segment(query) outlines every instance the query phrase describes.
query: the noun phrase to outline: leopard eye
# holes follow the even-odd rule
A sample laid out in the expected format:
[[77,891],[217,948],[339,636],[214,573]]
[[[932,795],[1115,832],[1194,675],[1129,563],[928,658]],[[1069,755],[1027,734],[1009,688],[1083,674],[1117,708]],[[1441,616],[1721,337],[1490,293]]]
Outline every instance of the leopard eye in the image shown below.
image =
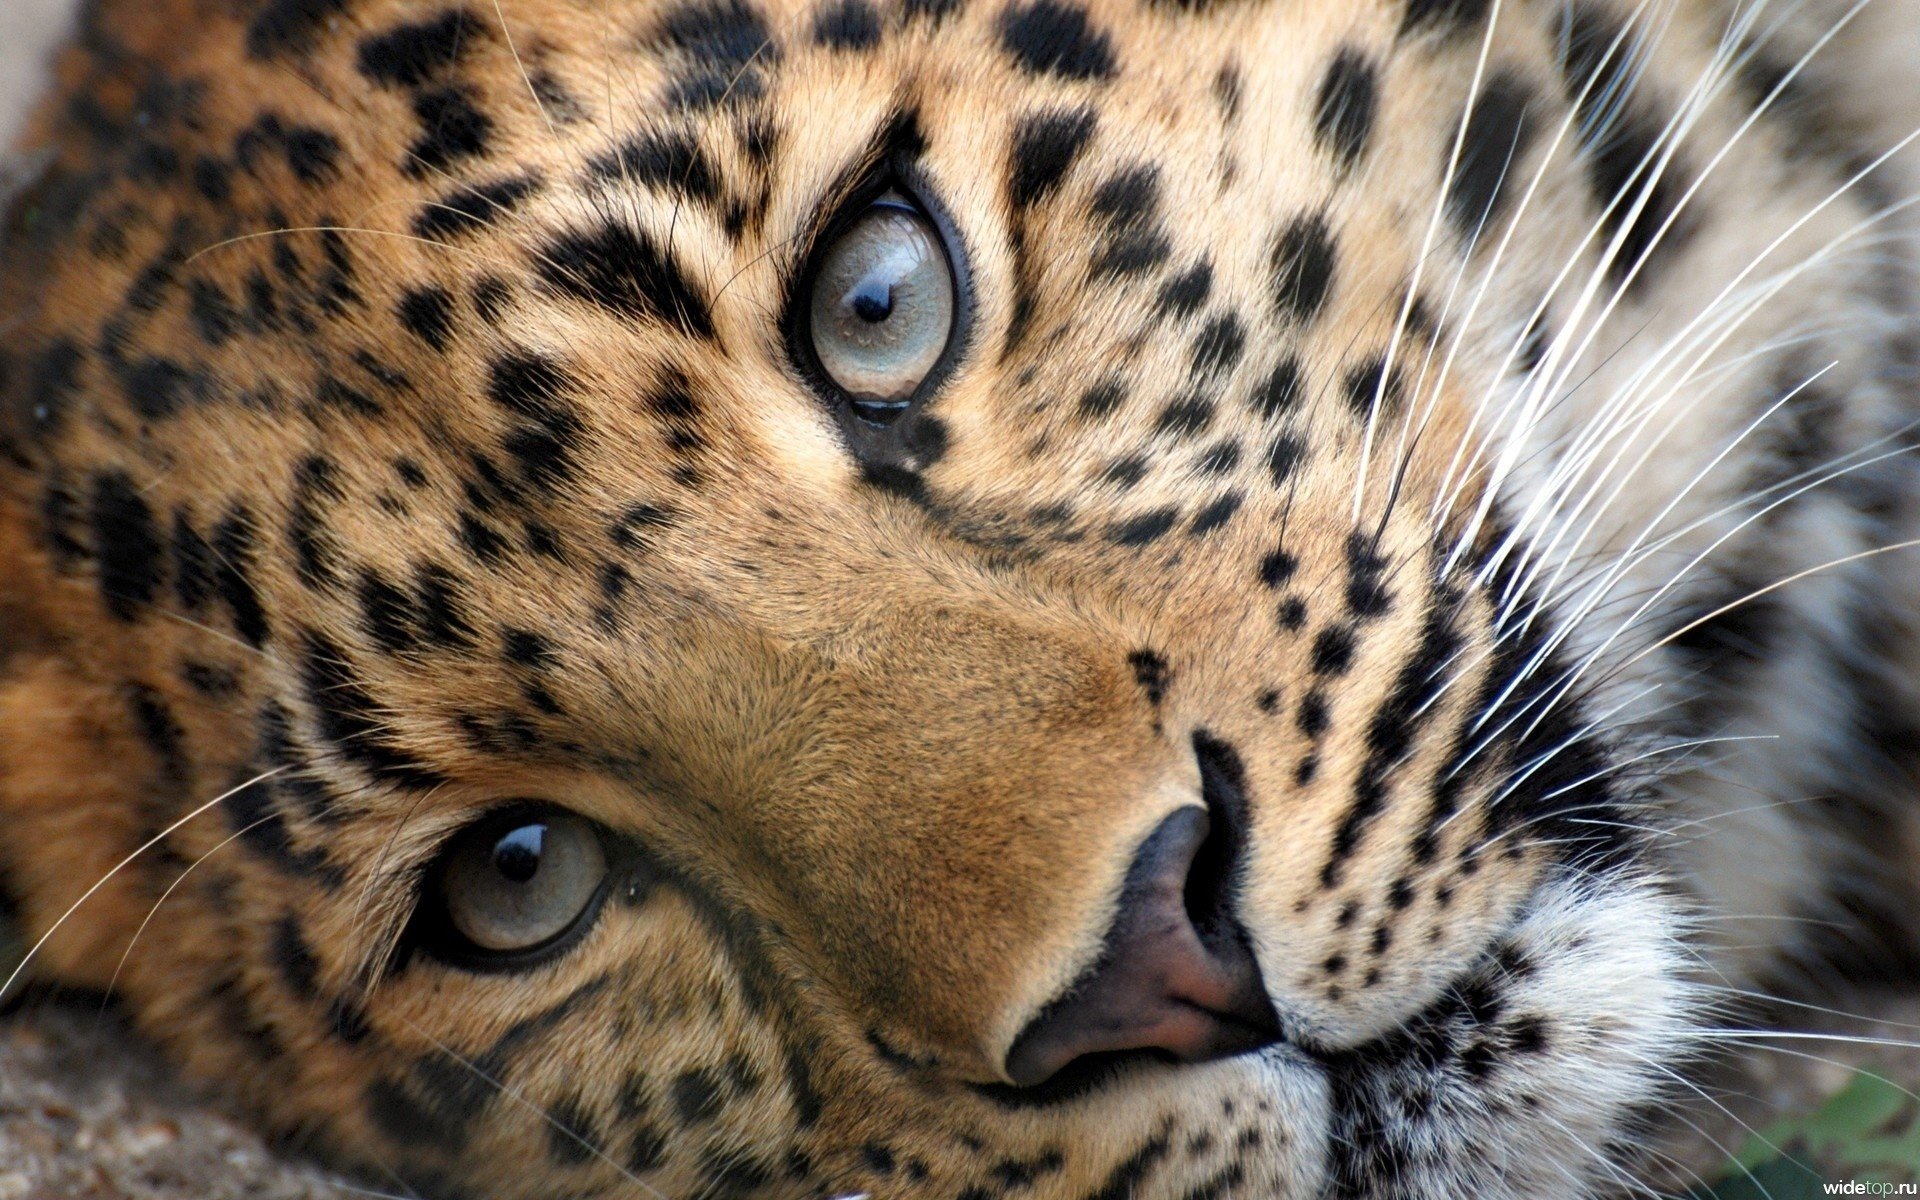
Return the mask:
[[822,370],[848,397],[860,417],[883,423],[899,415],[944,353],[953,330],[956,306],[954,273],[938,229],[920,209],[893,191],[872,202],[826,249],[813,280],[809,308],[811,344]]
[[594,826],[579,818],[556,811],[484,821],[455,836],[445,853],[438,875],[439,896],[449,933],[469,952],[481,955],[513,955],[538,950],[557,941],[580,924],[601,900],[609,873],[606,851]]

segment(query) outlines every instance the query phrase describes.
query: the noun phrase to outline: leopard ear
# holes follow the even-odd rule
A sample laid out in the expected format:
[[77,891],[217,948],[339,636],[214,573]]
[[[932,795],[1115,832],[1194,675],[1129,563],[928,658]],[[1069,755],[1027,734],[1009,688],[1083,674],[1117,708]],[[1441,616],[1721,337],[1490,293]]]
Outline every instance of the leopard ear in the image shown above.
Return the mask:
[[[30,947],[52,931],[29,965],[25,976],[77,987],[103,989],[111,979],[129,934],[145,911],[134,874],[116,874],[113,868],[139,845],[141,796],[153,769],[153,752],[140,738],[122,688],[90,678],[80,657],[62,652],[76,637],[57,616],[99,612],[93,592],[51,569],[50,557],[31,535],[38,524],[0,496],[0,832],[0,880],[12,939]],[[63,922],[60,918],[101,880],[106,881]]]

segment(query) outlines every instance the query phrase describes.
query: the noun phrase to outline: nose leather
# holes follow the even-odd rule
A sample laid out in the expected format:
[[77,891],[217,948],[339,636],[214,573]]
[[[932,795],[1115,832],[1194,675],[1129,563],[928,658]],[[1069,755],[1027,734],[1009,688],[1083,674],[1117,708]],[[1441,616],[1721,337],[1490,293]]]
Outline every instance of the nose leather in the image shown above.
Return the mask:
[[1006,1074],[1019,1087],[1041,1084],[1083,1056],[1132,1051],[1152,1053],[1193,1064],[1246,1052],[1280,1039],[1279,1025],[1243,931],[1224,913],[1192,911],[1195,899],[1222,895],[1218,881],[1194,879],[1194,868],[1212,823],[1206,808],[1184,807],[1169,815],[1140,846],[1124,882],[1117,913],[1096,964],[1060,998],[1047,1006],[1016,1039],[1006,1058]]

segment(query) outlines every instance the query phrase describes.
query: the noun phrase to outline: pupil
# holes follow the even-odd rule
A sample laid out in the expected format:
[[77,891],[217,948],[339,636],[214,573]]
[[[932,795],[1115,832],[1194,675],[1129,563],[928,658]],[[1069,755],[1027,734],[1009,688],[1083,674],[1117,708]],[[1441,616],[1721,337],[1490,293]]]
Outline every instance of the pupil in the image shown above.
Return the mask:
[[515,884],[526,884],[537,874],[542,858],[546,826],[542,824],[533,824],[516,829],[503,836],[493,850],[494,867],[502,877]]
[[893,309],[892,287],[880,278],[870,275],[857,283],[849,294],[849,304],[856,316],[870,324],[878,324],[888,319]]

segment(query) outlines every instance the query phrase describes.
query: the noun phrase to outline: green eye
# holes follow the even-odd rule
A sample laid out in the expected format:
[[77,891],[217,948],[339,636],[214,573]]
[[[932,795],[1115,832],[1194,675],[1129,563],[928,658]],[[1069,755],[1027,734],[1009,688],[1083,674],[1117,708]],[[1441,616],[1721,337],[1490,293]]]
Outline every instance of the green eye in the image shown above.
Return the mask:
[[609,870],[605,851],[596,830],[582,819],[557,812],[481,824],[456,836],[446,852],[438,884],[447,926],[471,952],[481,955],[510,955],[540,948],[572,930],[600,899]]
[[900,414],[941,357],[952,334],[956,306],[954,276],[939,233],[922,211],[891,191],[874,202],[827,249],[814,279],[809,311],[813,349],[822,369],[867,419],[884,422]]

